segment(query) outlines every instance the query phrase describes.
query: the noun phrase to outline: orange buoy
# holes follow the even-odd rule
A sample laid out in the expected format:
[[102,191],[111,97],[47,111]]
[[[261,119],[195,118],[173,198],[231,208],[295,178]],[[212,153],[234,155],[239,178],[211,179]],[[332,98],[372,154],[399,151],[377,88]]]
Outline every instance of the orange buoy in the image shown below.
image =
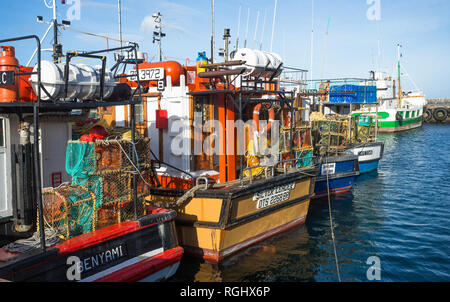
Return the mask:
[[[260,121],[259,116],[260,118],[260,113],[262,106],[262,104],[258,104],[254,107],[253,116],[253,120],[255,124],[257,132],[258,131],[259,133],[260,129]],[[264,130],[265,132],[269,132],[275,119],[275,112],[273,108],[270,108],[269,110],[268,108],[269,118],[266,128]]]
[[[19,63],[15,56],[15,51],[14,47],[8,46],[0,46],[0,72],[5,71],[13,71],[16,75],[19,70]],[[18,100],[18,87],[19,77],[14,75],[14,85],[0,85],[0,102],[14,102]],[[7,76],[6,74],[2,74],[2,78]],[[2,79],[4,83],[6,79]]]

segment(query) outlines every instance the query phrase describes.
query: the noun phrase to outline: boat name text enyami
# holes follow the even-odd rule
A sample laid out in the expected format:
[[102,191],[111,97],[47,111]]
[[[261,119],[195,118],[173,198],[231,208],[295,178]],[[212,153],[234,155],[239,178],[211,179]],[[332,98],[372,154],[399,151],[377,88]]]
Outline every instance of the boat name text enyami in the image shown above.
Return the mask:
[[69,281],[80,280],[81,278],[81,273],[90,271],[100,266],[104,265],[125,256],[122,249],[121,245],[114,248],[104,251],[93,256],[89,256],[82,259],[76,256],[68,257],[66,264],[70,266],[67,272],[67,277]]

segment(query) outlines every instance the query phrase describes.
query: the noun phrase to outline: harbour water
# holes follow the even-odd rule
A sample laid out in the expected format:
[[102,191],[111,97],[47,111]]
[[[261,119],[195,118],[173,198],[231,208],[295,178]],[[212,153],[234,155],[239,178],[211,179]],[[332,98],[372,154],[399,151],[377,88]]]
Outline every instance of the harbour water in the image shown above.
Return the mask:
[[[450,125],[426,125],[422,128],[402,133],[380,135],[380,140],[385,142],[385,154],[377,172],[359,177],[351,193],[339,196],[332,200],[332,206],[337,251],[342,281],[367,281],[367,271],[373,263],[367,264],[367,258],[375,256],[379,258],[381,270],[381,281],[424,281],[450,281],[450,155]],[[263,242],[236,255],[220,266],[210,264],[185,256],[177,273],[170,281],[267,282],[325,281],[337,281],[336,267],[331,238],[327,199],[314,201],[311,205],[306,224]]]

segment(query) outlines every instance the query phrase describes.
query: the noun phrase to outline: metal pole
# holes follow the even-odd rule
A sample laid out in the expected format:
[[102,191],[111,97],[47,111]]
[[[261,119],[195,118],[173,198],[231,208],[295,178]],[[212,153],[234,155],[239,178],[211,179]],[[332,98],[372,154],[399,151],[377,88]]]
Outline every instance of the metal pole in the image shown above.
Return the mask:
[[[41,248],[44,252],[46,250],[45,235],[44,225],[43,208],[41,186],[41,170],[40,165],[39,142],[39,109],[41,97],[41,90],[39,86],[38,93],[38,97],[37,102],[34,102],[33,109],[34,135],[34,144],[33,148],[34,154],[34,171],[36,196],[37,198],[39,215],[38,213],[39,220],[40,238]],[[38,52],[37,51],[38,79],[38,84],[41,85],[41,47],[39,38],[35,36],[37,42],[37,46]]]
[[275,0],[275,4],[273,20],[272,33],[270,49],[270,52],[274,51],[273,50],[273,42],[274,38],[275,24],[276,18],[277,4],[277,0]]
[[57,51],[58,43],[58,26],[56,12],[56,0],[53,0],[53,21],[54,35],[53,54],[53,58],[55,63],[58,63],[59,55]]
[[398,102],[399,100],[398,105],[399,109],[401,106],[401,99],[402,95],[401,84],[401,62],[400,64],[401,53],[400,48],[402,47],[399,43],[398,45]]
[[248,8],[248,14],[247,18],[246,31],[244,44],[244,48],[248,47],[247,46],[247,42],[248,36],[249,26],[250,12],[250,8]]
[[238,28],[237,33],[236,47],[235,48],[236,50],[239,49],[239,43],[240,31],[241,19],[242,5],[240,5],[239,12]]
[[[122,29],[121,12],[121,0],[118,0],[118,12],[119,28],[119,33],[120,47],[124,46],[123,45],[122,33]],[[120,50],[121,55],[122,54],[122,50]]]
[[216,1],[212,0],[212,29],[211,46],[211,63],[214,64],[215,43],[215,2]]
[[314,0],[312,0],[312,22],[311,41],[311,50],[310,67],[310,71],[311,89],[313,85],[312,78],[313,80],[313,62],[314,44]]
[[159,61],[162,62],[162,20],[161,16],[159,16],[160,19],[158,20],[160,21],[159,24],[159,40],[158,44],[159,50]]
[[252,48],[255,49],[257,45],[257,40],[256,42],[257,37],[257,33],[259,24],[260,11],[258,9],[257,14],[257,16],[255,30],[254,37],[253,41]]
[[265,31],[266,24],[267,10],[266,8],[265,11],[263,24],[263,28],[260,41],[260,50],[262,50],[263,43]]

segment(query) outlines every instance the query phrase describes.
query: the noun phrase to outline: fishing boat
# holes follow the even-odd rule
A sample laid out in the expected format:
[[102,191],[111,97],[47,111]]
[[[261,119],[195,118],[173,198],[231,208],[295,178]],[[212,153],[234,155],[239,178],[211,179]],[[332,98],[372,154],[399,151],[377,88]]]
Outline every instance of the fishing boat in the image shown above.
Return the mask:
[[347,150],[357,156],[358,158],[360,174],[364,174],[372,172],[377,170],[379,165],[380,160],[383,158],[384,150],[384,143],[376,141],[374,142],[370,142],[362,144],[350,145],[347,148]]
[[[170,208],[177,211],[176,223],[178,238],[186,253],[216,263],[221,262],[241,250],[269,237],[304,223],[306,219],[318,169],[314,167],[309,124],[301,120],[302,107],[290,92],[278,89],[278,77],[284,69],[282,59],[276,54],[250,49],[238,49],[230,59],[226,53],[224,63],[209,63],[205,53],[199,53],[196,66],[182,65],[174,61],[153,63],[145,62],[139,65],[141,83],[146,90],[142,107],[137,110],[143,113],[140,124],[142,133],[150,138],[153,159],[157,166],[150,196],[146,199],[150,205]],[[128,108],[124,106],[113,113],[102,113],[102,117],[117,125],[126,125]],[[128,85],[136,86],[137,75]],[[146,75],[159,73],[160,77],[150,77]]]
[[413,81],[415,91],[405,91],[403,87],[402,77],[402,69],[406,72],[401,64],[401,59],[400,45],[398,45],[398,74],[396,79],[384,72],[372,72],[373,78],[376,82],[377,90],[377,95],[379,102],[379,109],[373,106],[369,106],[353,112],[354,115],[367,114],[367,113],[379,115],[379,132],[384,133],[394,133],[413,129],[421,127],[423,123],[423,119],[424,109],[427,103],[423,90],[419,89]]
[[356,177],[360,175],[360,171],[358,159],[358,156],[353,155],[349,155],[328,157],[320,159],[320,172],[316,180],[315,189],[315,198],[321,198],[330,195],[334,195],[350,191],[352,188],[355,181]]
[[[384,150],[384,143],[378,140],[380,117],[377,113],[379,106],[377,95],[376,81],[372,79],[361,79],[345,78],[343,79],[337,79],[313,80],[312,85],[313,89],[310,91],[300,90],[299,95],[313,99],[312,105],[318,99],[318,112],[322,113],[317,121],[320,124],[316,127],[332,128],[333,126],[337,131],[328,132],[315,130],[318,135],[315,136],[318,142],[322,140],[316,150],[333,142],[326,141],[331,137],[335,144],[331,151],[336,153],[336,151],[345,152],[358,156],[360,173],[362,174],[371,172],[377,170],[379,162],[382,159]],[[339,121],[346,124],[336,125],[333,124]],[[357,107],[360,113],[355,113]],[[370,112],[375,108],[375,113]],[[332,124],[327,123],[328,119]]]
[[[141,89],[127,90],[119,83],[120,77],[115,75],[118,67],[131,64],[138,70],[137,60],[120,59],[110,71],[106,66],[106,52],[123,52],[137,56],[136,45],[89,52],[58,52],[59,47],[53,47],[56,62],[41,60],[41,43],[37,35],[1,40],[0,71],[2,80],[0,84],[0,235],[2,246],[0,250],[0,278],[10,281],[49,281],[53,282],[82,281],[114,282],[119,281],[153,281],[164,280],[172,276],[178,268],[183,252],[178,243],[175,227],[176,212],[145,204],[145,178],[137,179],[137,172],[141,175],[152,172],[149,156],[149,141],[136,139],[135,106],[141,103]],[[88,133],[79,138],[72,137],[72,124],[88,121],[90,109],[128,105],[131,109],[128,138],[115,136],[112,140],[103,127],[93,124]],[[9,43],[36,41],[37,65],[33,68],[22,67],[15,57],[15,50]],[[101,61],[100,67],[70,63],[74,57]],[[78,115],[73,110],[82,111]]]
[[310,117],[311,121],[314,151],[317,158],[320,170],[316,181],[314,198],[319,198],[330,195],[334,195],[346,192],[352,189],[356,177],[360,175],[359,159],[358,155],[354,155],[350,150],[347,150],[350,140],[348,136],[348,130],[351,124],[348,118],[336,115],[330,116],[326,116],[319,112],[313,112]]

